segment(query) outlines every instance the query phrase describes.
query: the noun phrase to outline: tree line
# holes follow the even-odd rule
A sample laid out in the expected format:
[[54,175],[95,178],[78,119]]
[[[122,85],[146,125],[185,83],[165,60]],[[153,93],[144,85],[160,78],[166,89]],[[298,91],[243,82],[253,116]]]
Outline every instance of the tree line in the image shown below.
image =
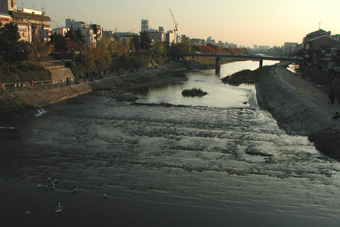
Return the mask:
[[209,45],[203,47],[191,46],[189,39],[183,43],[169,45],[168,43],[159,41],[153,41],[147,32],[143,32],[123,41],[112,40],[108,37],[104,37],[97,41],[95,47],[86,44],[86,40],[80,29],[74,29],[72,26],[65,35],[57,34],[52,34],[48,42],[33,35],[31,43],[23,41],[19,41],[20,37],[17,26],[11,22],[0,28],[0,82],[19,82],[28,79],[29,75],[34,77],[30,71],[40,71],[34,74],[36,78],[29,78],[32,80],[42,80],[48,78],[49,74],[40,67],[40,62],[55,60],[64,60],[76,76],[91,72],[110,71],[115,71],[123,68],[132,70],[151,65],[162,64],[172,60],[180,59],[182,54],[194,51],[220,53],[240,53],[246,50],[237,48],[232,49],[224,48],[218,48],[217,46]]

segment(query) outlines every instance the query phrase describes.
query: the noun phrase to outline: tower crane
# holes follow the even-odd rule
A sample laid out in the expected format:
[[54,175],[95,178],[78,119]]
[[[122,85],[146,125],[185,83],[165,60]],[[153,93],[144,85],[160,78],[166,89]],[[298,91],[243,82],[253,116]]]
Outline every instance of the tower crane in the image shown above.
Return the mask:
[[174,23],[175,27],[174,31],[176,31],[174,32],[178,31],[178,24],[175,19],[174,17],[171,9],[169,9]]
[[171,9],[169,9],[173,20],[175,26],[174,31],[174,43],[176,39],[176,33],[178,30],[178,24],[175,19],[174,17]]

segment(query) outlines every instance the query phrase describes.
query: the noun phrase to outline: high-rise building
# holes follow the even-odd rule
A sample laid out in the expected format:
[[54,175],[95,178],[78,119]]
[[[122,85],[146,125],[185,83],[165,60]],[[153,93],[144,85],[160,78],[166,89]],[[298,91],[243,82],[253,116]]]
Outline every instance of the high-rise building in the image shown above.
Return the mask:
[[145,19],[142,19],[141,22],[141,32],[143,32],[149,29],[149,20]]
[[176,34],[174,31],[170,30],[169,30],[166,35],[166,42],[170,44],[171,46],[171,44],[175,44],[177,43]]

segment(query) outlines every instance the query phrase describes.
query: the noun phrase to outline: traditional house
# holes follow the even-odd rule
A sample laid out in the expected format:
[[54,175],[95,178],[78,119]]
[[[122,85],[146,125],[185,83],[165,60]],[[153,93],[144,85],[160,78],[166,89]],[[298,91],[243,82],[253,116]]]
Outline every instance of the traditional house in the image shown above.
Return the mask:
[[340,43],[336,43],[329,48],[330,52],[330,56],[331,60],[329,63],[329,69],[333,70],[335,72],[340,73]]
[[311,39],[325,35],[330,36],[331,32],[330,31],[328,32],[324,31],[326,30],[320,29],[319,30],[312,32],[308,34],[304,37],[303,42],[304,43],[310,40]]
[[328,68],[328,64],[329,58],[327,58],[326,54],[325,56],[327,47],[328,47],[337,43],[337,40],[330,36],[330,32],[327,32],[321,29],[320,30],[307,34],[305,38],[303,40],[304,56],[304,64],[308,66],[317,65],[321,68],[325,69]]
[[35,38],[43,39],[48,42],[49,36],[50,27],[49,22],[51,21],[49,17],[45,15],[45,12],[23,8],[22,10],[10,11],[10,14],[12,18],[12,22],[16,24],[17,24],[21,38],[21,40],[32,42]]
[[321,48],[322,47],[328,46],[337,42],[334,38],[331,37],[326,35],[321,35],[323,36],[316,37],[308,40],[308,41],[304,43],[305,45],[305,49],[308,50],[317,50]]

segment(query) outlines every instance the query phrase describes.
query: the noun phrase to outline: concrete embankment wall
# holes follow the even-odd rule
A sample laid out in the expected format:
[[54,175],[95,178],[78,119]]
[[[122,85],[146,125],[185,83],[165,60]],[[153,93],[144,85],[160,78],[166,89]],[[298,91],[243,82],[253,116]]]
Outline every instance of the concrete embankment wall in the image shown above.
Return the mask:
[[[72,84],[71,86],[59,85],[55,86],[49,85],[39,86],[36,88],[25,88],[19,89],[17,88],[13,90],[7,90],[5,95],[0,96],[1,99],[14,99],[18,98],[28,105],[36,107],[54,103],[77,96],[83,94],[87,93],[92,91],[92,87],[86,83],[82,83],[80,84]],[[68,68],[57,68],[55,69],[51,69],[50,71],[52,75],[52,79],[59,81],[64,81],[68,77],[74,77],[70,69]]]
[[46,87],[44,88],[39,87],[38,89],[24,89],[21,91],[16,91],[8,94],[5,98],[12,98],[19,97],[25,104],[33,106],[41,106],[54,103],[83,94],[87,93],[92,91],[91,87],[88,84],[84,83],[80,84],[68,86],[64,86],[49,88]]
[[322,152],[328,155],[336,158],[340,158],[340,153],[339,149],[340,145],[340,130],[338,122],[329,119],[328,114],[316,104],[298,94],[280,80],[272,70],[270,77],[269,78],[256,84],[257,96],[258,102],[260,106],[270,112],[277,121],[279,126],[285,130],[288,134],[308,136],[311,141],[315,143],[317,149]]
[[74,79],[74,76],[72,72],[69,68],[64,67],[62,68],[53,68],[49,69],[50,73],[51,73],[51,77],[52,81],[66,81],[66,78],[70,78]]
[[340,74],[339,72],[329,71],[325,71],[321,69],[318,69],[309,67],[305,67],[303,70],[303,75],[304,73],[305,77],[314,82],[321,85],[340,85]]

